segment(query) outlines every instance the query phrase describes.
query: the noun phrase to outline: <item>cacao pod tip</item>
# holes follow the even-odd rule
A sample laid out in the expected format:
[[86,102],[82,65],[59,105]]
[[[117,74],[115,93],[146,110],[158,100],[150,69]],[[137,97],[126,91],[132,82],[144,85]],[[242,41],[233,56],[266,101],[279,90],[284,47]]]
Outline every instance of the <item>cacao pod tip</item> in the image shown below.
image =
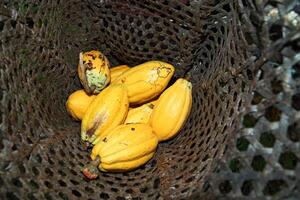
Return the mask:
[[98,178],[98,170],[95,166],[91,165],[92,166],[88,166],[82,169],[82,172],[85,177],[91,180],[93,180],[97,178]]
[[81,170],[85,177],[91,180],[98,178],[99,174],[99,171],[97,167],[100,163],[100,158],[98,155],[95,160],[94,160],[89,164]]

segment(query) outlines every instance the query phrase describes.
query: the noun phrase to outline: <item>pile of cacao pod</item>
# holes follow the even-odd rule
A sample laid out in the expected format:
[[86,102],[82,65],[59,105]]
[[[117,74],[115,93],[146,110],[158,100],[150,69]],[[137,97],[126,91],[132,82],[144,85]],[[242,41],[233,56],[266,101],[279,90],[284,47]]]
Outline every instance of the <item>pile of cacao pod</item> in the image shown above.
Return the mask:
[[168,140],[175,136],[182,127],[187,119],[191,109],[192,101],[192,85],[188,80],[181,78],[174,80],[173,84],[169,86],[169,82],[173,76],[175,69],[171,64],[160,61],[149,61],[133,67],[129,67],[126,65],[117,66],[111,68],[108,59],[99,51],[94,50],[80,54],[78,68],[78,73],[83,89],[76,91],[69,96],[66,103],[66,107],[69,114],[76,120],[81,121],[81,138],[84,143],[92,147],[91,156],[92,162],[81,170],[88,179],[95,179],[98,175],[98,169],[104,172],[121,172],[133,170],[149,161],[154,155],[158,142]]

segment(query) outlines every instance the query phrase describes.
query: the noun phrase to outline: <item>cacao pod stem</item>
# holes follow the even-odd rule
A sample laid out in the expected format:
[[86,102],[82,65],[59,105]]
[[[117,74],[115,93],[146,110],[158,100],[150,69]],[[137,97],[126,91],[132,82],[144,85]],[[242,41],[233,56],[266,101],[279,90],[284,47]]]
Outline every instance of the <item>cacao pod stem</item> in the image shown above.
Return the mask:
[[95,160],[91,161],[91,163],[89,164],[81,170],[85,177],[91,180],[94,179],[96,179],[99,175],[99,171],[97,167],[100,163],[100,158],[98,155]]

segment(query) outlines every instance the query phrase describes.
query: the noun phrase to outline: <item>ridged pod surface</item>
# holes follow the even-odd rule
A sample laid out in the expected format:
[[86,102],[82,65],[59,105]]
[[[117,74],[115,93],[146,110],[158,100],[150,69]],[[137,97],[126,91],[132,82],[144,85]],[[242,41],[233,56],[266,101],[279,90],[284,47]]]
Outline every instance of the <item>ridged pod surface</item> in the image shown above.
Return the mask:
[[112,83],[115,79],[126,71],[130,69],[131,68],[127,65],[121,65],[117,66],[110,68],[111,81]]
[[166,87],[174,73],[174,67],[170,64],[160,61],[149,61],[131,68],[118,77],[112,84],[123,83],[126,87],[128,91],[129,102],[135,104],[142,103],[152,99],[160,94]]
[[129,109],[128,114],[124,123],[124,124],[137,123],[143,123],[148,124],[154,107],[157,101],[154,101],[147,103],[138,107]]
[[188,117],[191,109],[192,103],[192,84],[188,81],[182,78],[180,78],[171,86],[163,92],[159,98],[151,116],[150,123],[155,133],[160,141],[168,140],[177,134],[184,124]]
[[91,155],[92,160],[95,160],[98,155],[100,158],[100,163],[98,167],[102,171],[126,171],[134,169],[142,165],[152,158],[157,147],[158,143],[157,136],[153,133],[152,129],[149,125],[145,124],[129,124],[127,125],[120,125],[111,130],[104,139],[100,141],[93,147]]
[[123,85],[113,85],[106,88],[97,96],[89,107],[84,116],[82,120],[81,129],[81,139],[84,141],[92,142],[99,136],[105,132],[105,131],[115,127],[120,124],[123,123],[126,117],[128,110],[129,103],[128,102],[127,92]]

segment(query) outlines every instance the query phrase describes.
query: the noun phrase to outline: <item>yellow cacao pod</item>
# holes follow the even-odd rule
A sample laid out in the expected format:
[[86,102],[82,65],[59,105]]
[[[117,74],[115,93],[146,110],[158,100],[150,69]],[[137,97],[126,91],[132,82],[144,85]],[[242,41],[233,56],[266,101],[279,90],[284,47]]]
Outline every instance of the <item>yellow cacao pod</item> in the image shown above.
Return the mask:
[[153,101],[138,107],[129,109],[128,114],[125,120],[124,124],[139,123],[141,123],[148,124],[154,107],[156,103],[156,101]]
[[180,78],[172,85],[168,88],[161,94],[153,111],[151,116],[150,123],[152,127],[154,132],[157,136],[160,142],[161,141],[167,140],[176,135],[184,124],[187,119],[191,109],[192,103],[192,84],[188,81],[184,79]]
[[160,61],[149,61],[131,68],[122,74],[113,81],[112,84],[119,83],[123,83],[126,87],[128,91],[129,102],[135,104],[143,103],[147,101],[152,99],[160,94],[166,87],[174,73],[174,67],[170,64]]
[[68,97],[68,98],[66,102],[66,108],[69,114],[76,120],[81,120],[88,107],[92,101],[93,101],[96,96],[94,95],[87,95],[84,90],[78,90],[74,92]]
[[118,125],[123,123],[127,115],[129,103],[128,101],[127,92],[123,85],[113,85],[106,88],[99,94],[97,96],[92,103],[91,103],[83,117],[81,127],[81,139],[91,143],[95,140],[97,136],[101,136],[101,134],[104,134],[106,130],[112,129]]
[[91,155],[92,160],[95,160],[99,155],[100,159],[100,163],[97,167],[102,171],[128,171],[136,168],[144,164],[152,158],[156,149],[158,144],[158,140],[156,136],[153,132],[151,127],[146,124],[130,124],[126,125],[120,125],[116,127],[109,132],[104,139],[100,141],[93,147]]
[[108,59],[101,52],[94,50],[83,53],[80,53],[79,59],[78,72],[79,78],[87,94],[97,94],[109,84],[110,80],[110,72],[109,68],[110,66]]
[[130,67],[126,65],[121,65],[119,66],[118,66],[110,68],[111,79],[111,83],[112,82],[119,76],[129,69],[130,69]]

